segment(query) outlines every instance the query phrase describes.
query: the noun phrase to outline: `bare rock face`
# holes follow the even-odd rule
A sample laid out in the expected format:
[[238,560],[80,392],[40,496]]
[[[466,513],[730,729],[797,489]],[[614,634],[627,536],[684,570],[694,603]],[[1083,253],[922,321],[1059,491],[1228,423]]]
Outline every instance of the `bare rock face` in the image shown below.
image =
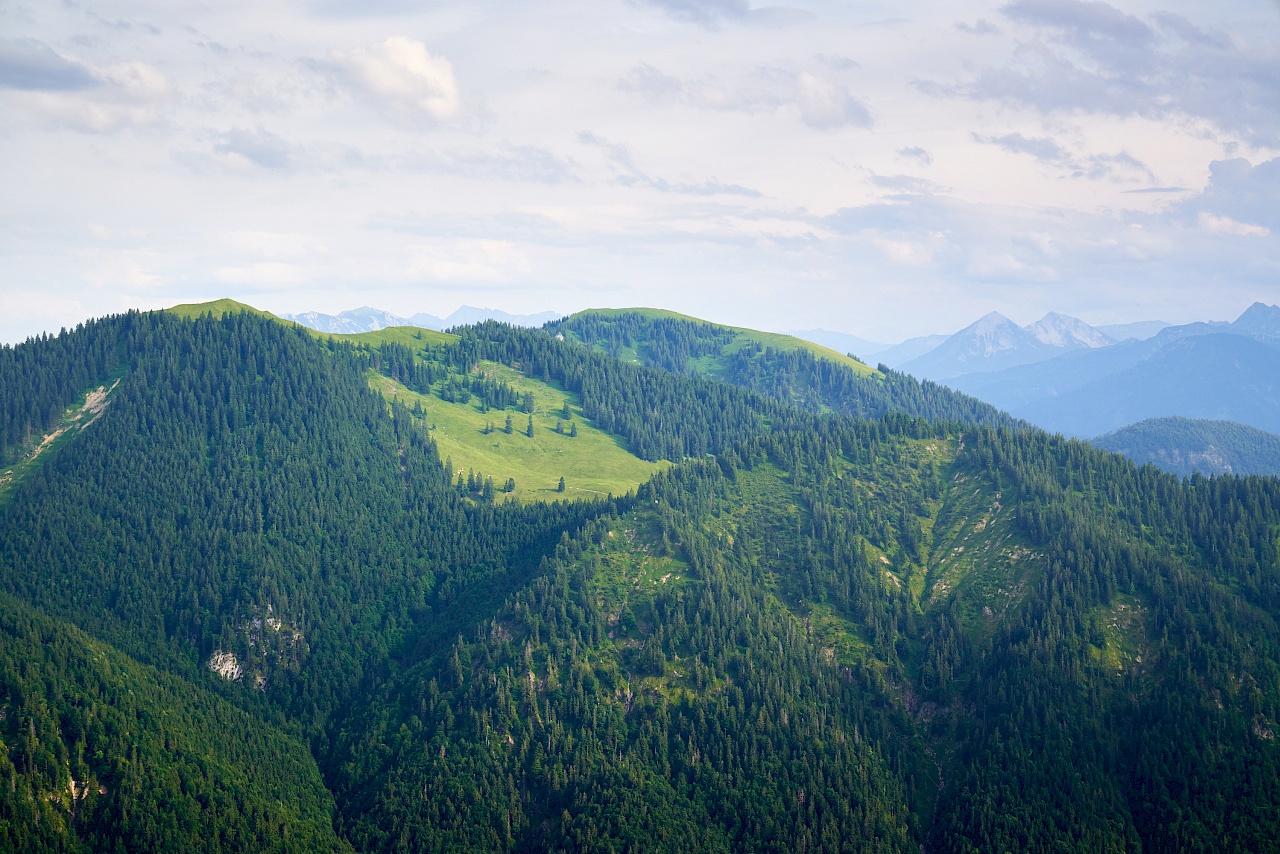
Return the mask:
[[211,656],[207,664],[209,669],[228,681],[240,681],[243,677],[243,669],[233,653],[224,651],[216,651]]

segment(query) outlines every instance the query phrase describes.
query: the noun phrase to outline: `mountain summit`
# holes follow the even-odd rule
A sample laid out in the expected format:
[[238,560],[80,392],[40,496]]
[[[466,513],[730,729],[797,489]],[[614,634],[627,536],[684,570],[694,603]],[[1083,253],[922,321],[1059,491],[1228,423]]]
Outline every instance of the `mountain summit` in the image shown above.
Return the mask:
[[1083,347],[1094,349],[1111,345],[1116,340],[1079,319],[1055,312],[1049,312],[1040,320],[1025,329],[1043,343],[1053,347],[1068,349]]
[[903,371],[932,379],[943,379],[971,372],[996,370],[1041,360],[1053,354],[1056,349],[998,312],[991,312],[953,335],[931,351],[902,365]]

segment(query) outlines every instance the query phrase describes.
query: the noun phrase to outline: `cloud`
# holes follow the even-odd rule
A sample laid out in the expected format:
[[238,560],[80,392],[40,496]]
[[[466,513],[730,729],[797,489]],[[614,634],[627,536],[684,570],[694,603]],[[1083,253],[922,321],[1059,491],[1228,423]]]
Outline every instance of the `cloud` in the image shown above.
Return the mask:
[[689,82],[669,75],[646,63],[641,63],[622,75],[617,85],[620,90],[637,94],[657,103],[679,103],[705,110],[744,112],[749,113],[793,109],[804,124],[817,130],[832,130],[847,127],[870,127],[873,123],[869,110],[839,78],[841,72],[857,66],[848,64],[834,73],[818,74],[804,70],[770,67],[758,67],[727,84],[714,77]]
[[1127,194],[1173,194],[1187,192],[1189,188],[1173,186],[1168,187],[1150,187],[1126,190],[1121,192]]
[[536,146],[506,144],[489,150],[473,147],[412,154],[383,163],[387,168],[444,173],[478,180],[543,184],[557,184],[578,183],[580,179],[574,163],[547,150]]
[[897,191],[902,193],[923,194],[933,194],[945,192],[948,188],[926,179],[908,175],[898,175],[886,176],[876,175],[871,177],[872,184],[877,187]]
[[480,282],[508,281],[514,277],[524,278],[532,273],[533,267],[523,250],[515,244],[505,241],[485,239],[471,239],[421,245],[414,248],[409,266],[411,272],[432,280]]
[[1242,236],[1255,236],[1264,237],[1269,235],[1270,231],[1266,227],[1239,222],[1228,217],[1218,216],[1205,212],[1200,212],[1198,221],[1201,228],[1212,233]]
[[1021,39],[1011,54],[975,71],[967,80],[951,81],[916,80],[918,90],[936,97],[990,100],[1049,113],[1076,112],[1157,118],[1188,116],[1204,119],[1227,133],[1238,134],[1257,145],[1280,145],[1280,57],[1280,43],[1264,39],[1253,47],[1242,46],[1224,34],[1197,26],[1177,15],[1156,12],[1145,21],[1105,3],[1076,0],[1018,0],[1001,7],[1002,14],[1016,26]]
[[384,41],[367,47],[346,51],[334,51],[331,56],[349,86],[374,100],[377,105],[393,118],[400,121],[417,122],[426,119],[441,123],[450,119],[459,111],[460,99],[452,65],[447,59],[431,55],[422,42],[402,36],[392,36]]
[[827,129],[849,126],[869,127],[872,122],[870,114],[864,105],[845,88],[829,80],[804,72],[797,76],[797,101],[803,121],[812,128]]
[[303,265],[284,262],[264,261],[243,264],[223,266],[213,272],[218,281],[240,285],[250,285],[266,289],[291,287],[314,281],[314,272]]
[[0,39],[0,88],[27,91],[62,92],[82,90],[99,86],[100,82],[86,67],[63,57],[44,44],[33,39]]
[[750,10],[746,0],[643,0],[647,4],[661,9],[674,17],[707,25],[726,18],[744,18]]
[[1007,151],[1014,153],[1026,154],[1044,162],[1059,163],[1069,159],[1068,153],[1052,139],[1046,138],[1028,138],[1019,133],[1012,133],[997,137],[974,135],[976,141],[993,144]]
[[1069,43],[1100,58],[1111,61],[1134,54],[1134,48],[1151,42],[1155,35],[1153,29],[1134,16],[1126,14],[1104,2],[1085,2],[1081,0],[1017,0],[1002,7],[1001,12],[1012,20],[1055,30]]
[[160,118],[162,105],[172,96],[172,88],[167,78],[153,66],[139,61],[129,61],[98,67],[67,59],[41,42],[29,39],[0,39],[0,98],[45,122],[59,127],[88,132],[106,133],[128,126],[152,123]]
[[618,81],[618,88],[623,91],[640,94],[657,101],[668,101],[677,100],[685,95],[685,86],[679,78],[666,74],[646,63],[641,63],[628,71]]
[[163,108],[173,94],[173,88],[160,70],[145,63],[129,61],[91,70],[94,85],[74,88],[35,90],[8,90],[4,99],[56,127],[91,133],[110,133],[132,125],[153,124],[163,116]]
[[978,20],[972,24],[964,22],[958,22],[955,26],[958,31],[976,35],[997,35],[1001,33],[1001,30],[988,20],[984,18]]
[[1157,12],[1152,17],[1159,27],[1166,32],[1175,36],[1188,44],[1220,50],[1230,50],[1232,46],[1231,40],[1223,33],[1205,29],[1195,25],[1182,16],[1167,12]]
[[896,153],[902,158],[914,160],[925,166],[930,166],[933,162],[933,158],[930,152],[920,147],[913,146],[898,149]]
[[1185,202],[1181,208],[1192,218],[1198,219],[1202,227],[1212,230],[1202,216],[1208,215],[1210,223],[1222,220],[1245,224],[1256,224],[1274,233],[1280,232],[1280,208],[1275,201],[1280,198],[1280,157],[1254,165],[1242,157],[1230,160],[1214,161],[1210,166],[1210,182],[1202,194]]
[[997,146],[1011,153],[1028,155],[1042,163],[1065,171],[1073,178],[1108,179],[1118,183],[1143,180],[1155,181],[1154,173],[1143,163],[1125,151],[1112,154],[1093,154],[1079,157],[1066,150],[1055,140],[1045,137],[1027,137],[1018,132],[997,136],[973,135],[976,141]]
[[699,183],[670,182],[665,179],[651,176],[636,165],[628,148],[621,144],[612,142],[587,131],[578,133],[579,143],[602,150],[616,171],[614,182],[626,186],[638,186],[667,193],[707,196],[712,195],[732,195],[758,198],[762,195],[759,191],[736,184],[725,184],[713,179]]
[[265,169],[280,171],[287,169],[290,165],[290,147],[283,139],[262,129],[250,130],[235,128],[223,135],[221,140],[212,147],[217,154],[231,157]]

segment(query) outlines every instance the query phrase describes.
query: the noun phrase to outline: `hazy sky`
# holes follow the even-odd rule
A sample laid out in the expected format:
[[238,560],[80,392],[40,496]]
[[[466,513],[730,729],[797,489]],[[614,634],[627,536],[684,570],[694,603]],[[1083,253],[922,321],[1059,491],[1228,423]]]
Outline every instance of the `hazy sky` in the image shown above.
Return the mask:
[[460,3],[395,0],[154,2],[0,0],[0,342],[106,313],[228,296],[277,312],[336,311],[368,304],[401,314],[450,312],[463,303],[520,312],[634,305],[661,306],[732,324],[780,330],[823,327],[882,341],[957,329],[992,309],[1025,324],[1054,309],[1097,324],[1159,318],[1175,322],[1233,318],[1252,301],[1280,302],[1280,2],[1175,0],[860,3],[810,2],[758,7],[745,0],[620,0]]

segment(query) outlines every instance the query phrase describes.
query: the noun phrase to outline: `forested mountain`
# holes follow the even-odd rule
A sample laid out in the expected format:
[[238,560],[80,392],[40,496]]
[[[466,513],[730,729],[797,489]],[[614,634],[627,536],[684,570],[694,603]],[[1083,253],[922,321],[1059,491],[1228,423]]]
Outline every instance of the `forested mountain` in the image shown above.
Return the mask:
[[1172,417],[1144,421],[1095,438],[1092,444],[1130,457],[1140,464],[1148,462],[1177,475],[1189,476],[1196,472],[1207,475],[1220,474],[1254,474],[1280,476],[1280,436],[1230,421],[1200,420]]
[[[0,842],[15,850],[696,851],[1259,851],[1280,839],[1280,480],[1265,478],[1180,479],[1086,445],[1030,429],[938,387],[740,338],[742,332],[672,317],[621,315],[537,331],[486,322],[450,336],[399,334],[350,342],[243,312],[193,318],[133,312],[0,351],[9,482],[0,515],[0,773]],[[517,416],[545,419],[554,403],[640,460],[665,461],[635,493],[609,497],[567,492],[503,497],[503,470],[463,479],[436,446],[447,406],[515,422],[509,452],[570,445],[516,444]],[[101,388],[96,418],[45,447],[43,439]]]
[[655,366],[670,372],[707,377],[748,388],[811,412],[829,412],[876,419],[892,411],[926,419],[991,424],[1015,424],[1015,420],[986,404],[926,380],[922,382],[883,367],[874,371],[856,360],[800,339],[713,324],[669,312],[639,309],[582,312],[545,328],[623,360]]

